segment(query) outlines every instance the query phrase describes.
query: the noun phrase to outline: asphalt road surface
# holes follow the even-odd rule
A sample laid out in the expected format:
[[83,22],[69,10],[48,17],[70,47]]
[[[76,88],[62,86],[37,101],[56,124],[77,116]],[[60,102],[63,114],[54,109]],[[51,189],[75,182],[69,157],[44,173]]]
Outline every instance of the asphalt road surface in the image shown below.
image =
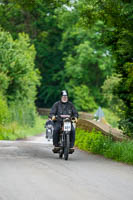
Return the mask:
[[52,148],[52,144],[47,142],[43,135],[39,137],[33,137],[28,141],[21,141],[11,142],[1,141],[0,144],[0,200],[133,200],[133,166],[129,166],[125,164],[119,163],[106,159],[101,156],[90,154],[76,149],[75,153],[71,155],[68,161],[63,160],[59,159],[57,154],[53,154],[51,150]]

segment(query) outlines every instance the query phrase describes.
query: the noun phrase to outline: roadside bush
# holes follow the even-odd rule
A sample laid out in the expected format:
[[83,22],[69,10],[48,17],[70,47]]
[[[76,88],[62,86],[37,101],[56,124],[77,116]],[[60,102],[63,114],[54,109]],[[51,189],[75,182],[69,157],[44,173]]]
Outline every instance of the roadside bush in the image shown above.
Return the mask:
[[124,141],[122,142],[114,142],[111,144],[109,149],[105,152],[104,151],[104,155],[105,157],[114,159],[118,161],[122,161],[128,163],[132,163],[133,165],[133,141]]
[[133,139],[133,114],[129,115],[131,116],[127,116],[126,120],[125,117],[122,116],[119,122],[119,128],[122,129],[123,133],[126,135],[127,135]]
[[36,122],[34,125],[34,127],[24,126],[20,126],[17,122],[13,122],[5,126],[4,125],[0,125],[0,140],[13,140],[25,138],[29,136],[31,136],[39,134],[43,132],[44,132],[44,124],[46,120],[42,119],[41,117],[37,117]]
[[0,140],[14,140],[19,136],[18,133],[19,127],[17,123],[15,122],[10,124],[9,124],[5,126],[4,125],[0,125]]
[[111,137],[105,136],[100,132],[98,132],[94,130],[92,132],[88,132],[80,129],[77,129],[76,134],[76,138],[75,145],[81,149],[87,151],[103,155],[108,158],[115,159],[113,160],[121,161],[127,163],[133,164],[133,141],[122,141],[124,142],[113,141]]
[[90,133],[82,130],[80,129],[78,129],[76,133],[76,143],[75,143],[78,147],[83,149],[84,150],[90,151],[94,153],[98,153],[103,154],[103,153],[107,148],[108,150],[109,145],[111,142],[112,141],[111,138],[107,137],[106,137],[100,132],[98,132],[94,130],[91,132]]
[[84,150],[87,150],[83,144],[85,140],[85,138],[86,138],[88,133],[86,132],[83,133],[83,130],[79,129],[78,130],[76,133],[76,138],[75,145]]
[[23,131],[25,129],[26,131],[31,128],[35,128],[38,117],[35,106],[35,102],[37,91],[37,87],[40,83],[40,75],[39,70],[35,68],[35,63],[36,51],[30,40],[28,35],[24,33],[20,33],[15,40],[10,33],[5,31],[0,28],[0,92],[7,98],[5,99],[0,93],[0,139],[13,140],[28,135],[28,131],[27,133]]
[[120,160],[125,162],[126,160],[126,163],[130,163],[133,164],[133,141],[129,141],[131,142],[124,142],[120,145],[123,145],[123,149]]

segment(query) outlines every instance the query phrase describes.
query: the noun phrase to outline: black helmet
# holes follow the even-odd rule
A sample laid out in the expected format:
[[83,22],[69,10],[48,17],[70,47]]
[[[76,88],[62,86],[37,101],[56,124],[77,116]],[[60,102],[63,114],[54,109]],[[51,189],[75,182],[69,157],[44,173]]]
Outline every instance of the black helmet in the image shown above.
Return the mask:
[[61,92],[61,96],[68,96],[68,92],[66,90],[62,90]]

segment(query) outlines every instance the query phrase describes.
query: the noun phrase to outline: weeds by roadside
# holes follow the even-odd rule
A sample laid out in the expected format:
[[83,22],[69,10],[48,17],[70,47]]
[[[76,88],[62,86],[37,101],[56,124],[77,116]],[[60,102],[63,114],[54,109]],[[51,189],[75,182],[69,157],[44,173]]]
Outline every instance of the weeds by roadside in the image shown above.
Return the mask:
[[104,155],[105,157],[113,159],[117,161],[121,161],[129,164],[133,164],[133,141],[122,141],[124,142],[113,141],[111,137],[104,136],[101,132],[98,132],[94,130],[91,132],[87,132],[83,130],[79,129],[77,129],[76,134],[76,138],[75,145],[81,149],[83,150],[92,152],[98,154]]
[[22,126],[16,122],[13,122],[7,125],[0,125],[0,140],[15,140],[20,138],[24,138],[30,136],[36,135],[41,133],[45,131],[44,126],[46,120],[41,117],[38,116],[36,119],[35,125],[33,127],[23,126]]

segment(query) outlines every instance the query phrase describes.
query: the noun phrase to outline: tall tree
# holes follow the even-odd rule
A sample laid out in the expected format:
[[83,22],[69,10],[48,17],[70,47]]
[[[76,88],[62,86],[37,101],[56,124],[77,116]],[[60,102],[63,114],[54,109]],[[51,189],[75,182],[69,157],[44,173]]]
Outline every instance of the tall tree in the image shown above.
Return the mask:
[[34,101],[36,94],[36,87],[39,83],[39,70],[34,68],[34,64],[35,54],[36,54],[34,46],[30,44],[30,42],[29,37],[25,34],[19,34],[19,35],[18,39],[14,40],[13,39],[11,35],[7,32],[1,30],[0,33],[0,90],[7,98],[10,101],[18,99],[19,100],[27,99],[27,102]]
[[37,0],[29,1],[31,0],[26,1],[10,0],[3,0],[3,4],[0,4],[0,15],[1,19],[0,23],[3,28],[8,31],[12,34],[13,38],[16,38],[19,32],[23,32],[28,33],[31,39],[31,43],[34,44],[37,51],[36,60],[36,67],[40,70],[42,78],[41,81],[41,85],[38,90],[38,95],[37,106],[50,106],[57,99],[60,92],[61,87],[63,87],[61,84],[62,77],[60,75],[57,77],[56,73],[62,69],[64,64],[62,60],[62,52],[58,49],[59,43],[61,39],[62,30],[59,29],[57,25],[57,19],[54,13],[56,8],[58,8],[65,4],[68,1],[64,0],[60,1],[61,0]]
[[[80,18],[77,8],[76,9],[68,10],[64,8],[60,11],[59,18],[59,26],[64,30],[62,36],[62,40],[59,48],[63,51],[63,59],[65,62],[64,69],[65,67],[65,87],[69,90],[70,96],[74,101],[75,95],[75,91],[82,85],[83,90],[82,93],[85,91],[90,91],[89,93],[87,92],[86,96],[89,96],[93,97],[94,101],[99,104],[103,104],[102,103],[101,87],[107,75],[111,75],[112,71],[112,57],[109,51],[106,46],[100,43],[101,35],[99,31],[103,28],[103,24],[100,20],[92,29],[87,29],[78,26]],[[89,104],[85,100],[84,104]],[[88,89],[84,89],[86,86]],[[76,94],[77,97],[77,91]],[[81,107],[82,110],[82,104]],[[80,99],[80,94],[79,97]],[[88,109],[89,111],[89,106]]]
[[[23,33],[19,34],[17,39],[14,40],[9,32],[6,32],[0,29],[0,108],[0,124],[3,124],[10,120],[7,119],[16,121],[23,125],[33,126],[35,122],[36,116],[35,105],[34,101],[35,101],[37,90],[36,92],[36,87],[39,83],[40,77],[38,69],[35,69],[34,61],[36,52],[34,46],[30,44],[30,40],[28,36]],[[6,101],[7,99],[8,107]],[[8,111],[10,107],[10,112]]]
[[112,0],[83,0],[84,4],[80,9],[81,17],[82,15],[82,20],[86,25],[90,25],[94,24],[97,20],[101,19],[104,23],[106,25],[104,30],[101,31],[103,38],[103,42],[107,45],[111,47],[113,55],[116,59],[115,70],[120,75],[121,79],[118,86],[116,91],[122,100],[124,104],[124,108],[122,110],[123,115],[121,119],[120,126],[124,131],[130,135],[133,135],[133,78],[133,57],[132,59],[133,51],[133,0],[120,0],[116,1]]
[[[61,89],[66,88],[70,90],[70,98],[76,102],[81,102],[75,98],[74,91],[77,91],[81,85],[83,92],[86,91],[86,96],[91,96],[94,102],[92,105],[96,105],[95,102],[102,104],[101,86],[107,75],[111,73],[111,55],[108,49],[102,44],[98,42],[101,37],[100,29],[103,29],[103,24],[100,20],[93,29],[89,30],[82,28],[77,25],[80,20],[79,9],[79,5],[74,7],[69,4],[69,7],[64,4],[68,1],[49,1],[39,0],[18,2],[20,1],[10,0],[8,1],[2,1],[6,3],[1,5],[0,4],[1,22],[2,27],[11,32],[14,38],[16,38],[19,31],[28,33],[31,39],[31,43],[34,43],[37,52],[36,59],[36,67],[40,70],[42,78],[41,81],[41,85],[38,89],[37,105],[40,106],[50,107],[59,97]],[[84,103],[88,104],[87,97]],[[82,105],[78,105],[82,110]],[[81,0],[78,2],[83,4]]]

